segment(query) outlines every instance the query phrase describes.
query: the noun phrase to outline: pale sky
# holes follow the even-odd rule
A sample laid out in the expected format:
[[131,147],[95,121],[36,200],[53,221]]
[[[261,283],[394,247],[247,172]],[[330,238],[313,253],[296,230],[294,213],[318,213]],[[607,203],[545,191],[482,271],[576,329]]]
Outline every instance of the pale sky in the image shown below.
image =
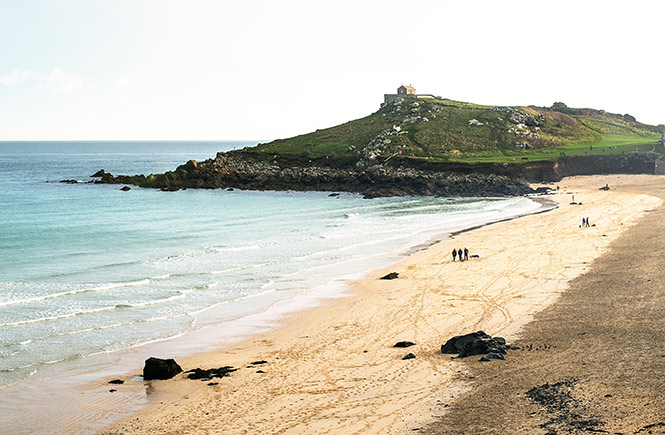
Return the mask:
[[483,104],[549,106],[557,100],[574,107],[589,107],[633,115],[640,121],[653,124],[665,123],[663,80],[665,1],[487,1],[297,0],[179,1],[157,0],[0,0],[0,140],[270,140],[305,133],[368,115],[378,109],[385,93],[393,93],[400,84],[412,84],[419,92]]

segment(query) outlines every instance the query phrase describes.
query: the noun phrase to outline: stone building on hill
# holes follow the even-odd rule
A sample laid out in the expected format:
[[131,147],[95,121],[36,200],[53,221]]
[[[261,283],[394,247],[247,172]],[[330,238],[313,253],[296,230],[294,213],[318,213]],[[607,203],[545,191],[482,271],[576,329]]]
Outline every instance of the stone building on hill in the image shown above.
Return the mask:
[[415,88],[411,86],[401,85],[397,90],[397,94],[384,94],[384,102],[382,106],[393,103],[400,100],[407,99],[430,98],[439,98],[441,97],[436,97],[430,94],[417,94]]
[[402,85],[397,89],[397,93],[398,95],[403,97],[409,95],[417,95],[416,92],[415,88],[411,87],[413,86],[408,86]]

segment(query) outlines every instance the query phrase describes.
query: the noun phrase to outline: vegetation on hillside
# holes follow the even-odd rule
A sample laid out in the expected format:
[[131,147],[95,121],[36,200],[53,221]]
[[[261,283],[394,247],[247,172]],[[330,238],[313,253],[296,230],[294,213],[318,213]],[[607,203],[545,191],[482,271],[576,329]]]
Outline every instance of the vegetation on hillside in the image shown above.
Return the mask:
[[568,108],[564,103],[556,103],[550,108],[530,106],[516,107],[484,106],[449,100],[448,99],[408,99],[385,106],[369,116],[333,127],[286,139],[278,140],[249,149],[248,152],[314,159],[333,157],[357,160],[366,164],[378,163],[391,159],[408,159],[438,162],[521,162],[525,160],[551,160],[563,155],[626,153],[636,151],[665,151],[661,145],[656,145],[660,138],[660,128],[639,123],[632,116],[612,114],[600,110]]

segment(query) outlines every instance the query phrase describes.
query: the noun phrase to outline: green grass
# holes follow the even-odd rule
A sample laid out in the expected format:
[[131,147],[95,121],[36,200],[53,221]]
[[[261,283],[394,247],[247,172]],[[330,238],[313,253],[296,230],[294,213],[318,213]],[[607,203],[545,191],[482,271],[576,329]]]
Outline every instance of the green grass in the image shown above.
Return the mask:
[[632,135],[621,135],[612,134],[608,135],[603,135],[599,140],[592,142],[575,144],[562,147],[516,152],[510,154],[482,156],[473,157],[473,156],[450,160],[469,163],[484,162],[510,163],[523,162],[525,159],[531,161],[548,160],[552,160],[561,156],[590,155],[627,154],[634,152],[648,152],[652,151],[656,152],[665,153],[662,144],[656,144],[660,137],[659,135],[640,136]]
[[[389,136],[390,142],[382,146],[382,159],[401,152],[398,158],[439,162],[479,162],[520,163],[526,160],[554,160],[562,155],[615,154],[652,150],[660,138],[653,127],[626,120],[620,116],[590,109],[575,109],[569,113],[557,112],[549,109],[529,106],[515,108],[538,119],[539,127],[529,126],[527,136],[514,133],[516,126],[505,112],[491,110],[495,107],[443,99],[418,99],[419,107],[413,107],[414,100],[405,100],[398,110],[392,105],[363,118],[325,129],[287,139],[281,139],[249,149],[248,152],[257,153],[272,159],[272,155],[290,156],[294,161],[336,157],[349,162],[360,157],[360,153],[381,131],[400,125],[403,133]],[[519,142],[527,143],[533,149],[521,150],[515,145]],[[483,125],[468,125],[471,119],[479,120]],[[417,122],[405,121],[415,116],[421,116]],[[654,151],[663,152],[662,147],[656,147]]]

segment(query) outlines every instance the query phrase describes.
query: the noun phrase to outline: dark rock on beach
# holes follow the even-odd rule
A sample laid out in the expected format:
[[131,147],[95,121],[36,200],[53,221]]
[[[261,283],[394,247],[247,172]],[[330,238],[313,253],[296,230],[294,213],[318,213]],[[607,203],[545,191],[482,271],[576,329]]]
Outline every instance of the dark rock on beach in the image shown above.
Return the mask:
[[126,186],[124,186],[119,190],[124,191],[128,191],[132,189],[130,187],[125,185]]
[[197,368],[184,373],[189,373],[188,378],[196,380],[209,380],[213,378],[221,378],[229,375],[237,370],[231,366],[225,366],[223,367],[210,369],[206,370],[205,369]]
[[94,174],[89,177],[102,177],[107,174],[106,173],[104,169],[101,169]]
[[534,191],[535,194],[546,194],[553,190],[552,189],[548,187],[543,186],[536,188]]
[[115,379],[108,382],[110,384],[124,384],[124,381],[119,379]]
[[398,342],[392,347],[397,348],[404,348],[414,346],[416,343],[408,341],[402,341]]
[[182,368],[178,365],[174,359],[162,359],[151,357],[145,361],[145,365],[143,371],[143,376],[144,380],[162,380],[169,379],[182,372]]
[[478,361],[484,362],[488,362],[494,359],[505,360],[505,356],[501,353],[491,352],[479,359],[481,360]]
[[482,331],[478,331],[473,333],[454,337],[448,340],[441,348],[442,354],[458,354],[458,358],[463,358],[468,356],[494,353],[498,354],[505,355],[507,346],[505,340],[501,337],[494,338]]
[[399,276],[400,275],[396,272],[392,272],[388,274],[380,278],[380,279],[385,280],[390,280],[397,279]]
[[417,357],[412,353],[410,353],[406,355],[401,359],[404,360],[414,359]]

